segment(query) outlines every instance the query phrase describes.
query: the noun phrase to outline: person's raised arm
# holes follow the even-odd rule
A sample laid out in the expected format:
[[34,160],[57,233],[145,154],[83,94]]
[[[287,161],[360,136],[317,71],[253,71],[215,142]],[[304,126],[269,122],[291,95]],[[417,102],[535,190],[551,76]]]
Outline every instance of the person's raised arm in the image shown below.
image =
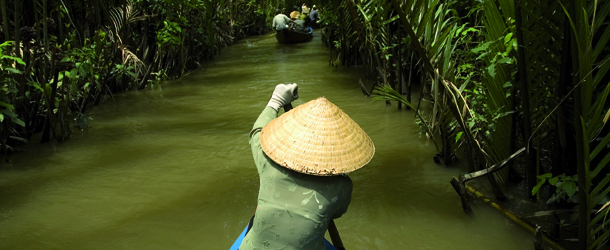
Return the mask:
[[267,106],[273,108],[276,112],[285,105],[289,104],[298,98],[298,87],[296,83],[289,84],[279,84],[276,86],[268,103]]
[[278,84],[275,88],[269,101],[266,107],[260,115],[255,123],[251,132],[250,137],[255,133],[261,130],[267,123],[276,118],[278,113],[279,109],[288,104],[299,98],[298,97],[298,87],[296,83],[289,84]]

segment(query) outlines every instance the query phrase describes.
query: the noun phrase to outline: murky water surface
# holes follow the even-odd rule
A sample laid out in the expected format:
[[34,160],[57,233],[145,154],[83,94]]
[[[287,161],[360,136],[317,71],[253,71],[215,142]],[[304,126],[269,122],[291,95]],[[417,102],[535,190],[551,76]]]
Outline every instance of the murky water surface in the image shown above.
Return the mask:
[[369,166],[350,174],[355,187],[349,212],[336,222],[347,249],[529,249],[534,244],[531,235],[487,205],[476,201],[473,205],[475,217],[465,216],[459,198],[449,184],[450,177],[461,173],[461,167],[447,168],[433,164],[434,146],[420,136],[420,128],[413,122],[413,111],[400,111],[381,102],[374,102],[362,95],[358,82],[363,70],[355,68],[333,68],[328,65],[328,49],[322,45],[317,32],[314,41],[305,44],[279,45],[273,36],[252,37],[222,50],[222,54],[182,80],[172,82],[143,91],[118,94],[91,111],[91,129],[74,132],[68,142],[41,145],[33,143],[25,148],[25,152],[12,156],[12,162],[0,164],[0,249],[228,249],[247,223],[254,211],[258,187],[258,178],[248,145],[247,135],[259,113],[263,110],[276,84],[286,82],[299,83],[300,97],[295,106],[322,96],[339,106],[367,132],[376,145],[376,154]]

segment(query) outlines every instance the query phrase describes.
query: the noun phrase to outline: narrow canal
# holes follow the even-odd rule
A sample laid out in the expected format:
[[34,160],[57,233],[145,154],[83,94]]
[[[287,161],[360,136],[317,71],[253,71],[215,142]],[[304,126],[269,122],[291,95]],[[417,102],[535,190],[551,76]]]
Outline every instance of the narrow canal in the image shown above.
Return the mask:
[[412,111],[401,111],[364,97],[358,84],[359,77],[364,79],[363,70],[356,68],[333,68],[328,65],[328,49],[320,42],[320,34],[316,33],[313,42],[280,46],[272,35],[251,37],[223,50],[221,55],[184,79],[141,91],[118,94],[90,112],[92,128],[74,132],[67,142],[41,145],[34,141],[23,152],[11,157],[11,162],[0,164],[0,249],[228,249],[247,223],[254,211],[258,188],[258,178],[248,144],[248,133],[278,83],[295,82],[299,84],[300,99],[295,102],[295,106],[322,96],[339,106],[369,134],[376,146],[376,154],[369,166],[350,174],[354,184],[352,203],[347,213],[336,222],[347,249],[527,249],[533,247],[533,236],[482,202],[473,201],[474,216],[465,216],[458,197],[449,184],[450,177],[463,171],[460,166],[448,168],[434,164],[432,157],[436,152],[433,145],[425,140],[414,120]]

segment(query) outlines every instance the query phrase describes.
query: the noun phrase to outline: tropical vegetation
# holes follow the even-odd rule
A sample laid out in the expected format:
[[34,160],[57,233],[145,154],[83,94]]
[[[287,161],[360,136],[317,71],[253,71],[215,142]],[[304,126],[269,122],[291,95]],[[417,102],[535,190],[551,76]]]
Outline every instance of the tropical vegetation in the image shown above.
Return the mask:
[[[610,209],[608,198],[610,191],[610,130],[606,124],[610,116],[608,97],[610,93],[610,2],[591,0],[480,0],[463,1],[414,0],[307,0],[307,6],[317,5],[321,13],[324,41],[333,50],[331,64],[364,67],[376,100],[397,101],[399,109],[413,109],[423,132],[439,150],[434,159],[443,165],[451,165],[458,157],[467,163],[469,174],[455,178],[452,183],[461,196],[465,211],[469,212],[468,197],[465,193],[465,182],[485,175],[498,200],[505,200],[504,189],[515,176],[524,175],[528,191],[522,195],[532,198],[543,197],[550,203],[576,210],[579,249],[598,249],[607,244],[610,234],[606,217]],[[18,144],[27,143],[35,133],[42,133],[42,142],[67,140],[72,130],[88,127],[87,110],[122,91],[144,89],[170,79],[179,78],[221,52],[221,48],[249,35],[259,35],[267,32],[276,8],[288,9],[303,2],[279,0],[94,0],[77,1],[56,0],[0,0],[1,15],[0,36],[0,152],[7,154],[19,150]],[[422,109],[422,101],[430,102],[431,109]]]
[[[506,200],[503,190],[514,173],[523,173],[529,191],[521,195],[535,199],[543,189],[549,190],[548,202],[577,210],[578,249],[599,249],[607,243],[609,234],[606,217],[610,208],[607,204],[609,191],[610,130],[606,125],[610,115],[608,97],[610,90],[610,45],[610,2],[578,0],[486,0],[462,1],[413,0],[350,0],[346,1],[331,1],[323,5],[327,44],[335,48],[342,65],[364,64],[369,79],[375,87],[373,97],[377,100],[396,101],[415,111],[423,131],[437,146],[439,153],[434,159],[448,166],[461,154],[472,173],[454,179],[456,191],[461,192],[465,211],[469,212],[468,197],[463,194],[464,181],[486,175],[497,199]],[[411,103],[412,88],[420,86],[418,103]],[[432,101],[433,108],[425,112],[419,107],[422,100]]]
[[2,89],[0,93],[0,138],[1,152],[7,154],[19,150],[19,145],[30,141],[33,134],[42,133],[42,143],[52,140],[61,141],[68,139],[73,129],[81,129],[88,126],[89,118],[86,111],[93,105],[99,104],[117,92],[141,89],[158,84],[167,79],[179,78],[189,71],[196,69],[201,61],[212,59],[221,49],[248,35],[259,35],[268,32],[275,8],[275,1],[261,0],[95,0],[77,1],[55,0],[1,0],[0,5],[1,10],[0,45],[0,57]]

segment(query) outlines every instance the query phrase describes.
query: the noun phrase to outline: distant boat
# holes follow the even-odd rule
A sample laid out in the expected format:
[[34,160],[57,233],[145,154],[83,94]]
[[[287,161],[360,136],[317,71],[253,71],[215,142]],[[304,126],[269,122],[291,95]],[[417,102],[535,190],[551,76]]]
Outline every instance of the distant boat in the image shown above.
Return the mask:
[[276,33],[276,38],[279,43],[297,43],[309,41],[313,38],[313,30],[311,27],[307,27],[307,28],[309,32],[305,33],[301,32],[298,32],[286,29],[282,31]]

